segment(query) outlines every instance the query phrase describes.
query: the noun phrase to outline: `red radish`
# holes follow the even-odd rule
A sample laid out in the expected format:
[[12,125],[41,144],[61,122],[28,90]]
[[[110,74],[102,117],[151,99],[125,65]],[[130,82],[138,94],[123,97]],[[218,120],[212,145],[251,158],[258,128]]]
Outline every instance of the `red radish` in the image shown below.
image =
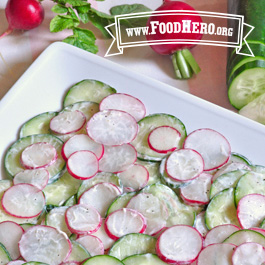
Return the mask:
[[[164,55],[169,55],[174,54],[173,58],[173,62],[175,69],[177,78],[190,78],[193,72],[197,74],[200,70],[192,55],[187,49],[193,47],[194,43],[183,44],[179,43],[159,44],[161,42],[168,40],[180,40],[197,41],[201,39],[203,35],[200,31],[200,23],[202,23],[201,17],[196,13],[195,9],[185,2],[170,0],[164,0],[163,4],[155,11],[173,11],[171,15],[160,14],[155,13],[148,19],[147,25],[150,30],[150,34],[146,35],[147,40],[151,42],[156,42],[156,45],[150,45],[153,50],[158,53]],[[190,26],[190,30],[183,30],[183,23],[188,23]],[[164,32],[160,31],[161,25],[168,29]],[[174,13],[174,11],[181,11],[181,14]],[[196,25],[196,30],[193,30],[193,25]],[[172,28],[168,26],[172,24]]]
[[81,244],[90,254],[91,256],[102,255],[104,254],[104,246],[102,242],[98,237],[91,235],[88,235],[80,237],[75,241]]
[[42,6],[39,1],[35,0],[9,0],[7,3],[5,10],[6,17],[9,24],[8,28],[0,37],[0,38],[5,36],[9,34],[14,30],[18,29],[19,30],[29,30],[37,27],[43,22],[44,16],[44,10]]

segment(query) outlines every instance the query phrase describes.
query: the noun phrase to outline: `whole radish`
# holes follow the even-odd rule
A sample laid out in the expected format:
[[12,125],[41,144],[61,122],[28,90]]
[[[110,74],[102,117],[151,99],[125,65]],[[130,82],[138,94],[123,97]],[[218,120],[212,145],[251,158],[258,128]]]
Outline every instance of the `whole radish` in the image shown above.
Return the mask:
[[[147,26],[152,30],[151,34],[147,35],[146,37],[148,41],[157,42],[165,40],[178,40],[182,39],[186,40],[197,41],[201,39],[203,35],[200,32],[200,23],[202,23],[201,17],[196,13],[195,9],[188,4],[184,2],[180,1],[168,0],[164,0],[163,4],[158,8],[157,7],[156,11],[181,11],[181,14],[176,13],[176,15],[157,15],[155,14],[148,19]],[[198,73],[200,69],[194,58],[188,49],[196,45],[192,43],[188,43],[184,44],[180,43],[171,43],[167,44],[160,44],[150,45],[151,48],[156,52],[163,55],[172,55],[172,59],[177,79],[186,79],[191,77],[193,73]],[[189,21],[190,25],[197,24],[196,34],[192,29],[192,25],[190,31],[186,30],[185,33],[183,29],[181,30],[175,30],[175,28],[170,32],[161,32],[159,28],[160,24],[166,25],[170,24],[175,26],[177,24],[181,26],[185,21]],[[192,11],[192,13],[188,12]]]
[[8,0],[5,10],[6,17],[9,25],[8,28],[0,37],[3,37],[9,34],[14,30],[29,30],[38,27],[42,22],[44,18],[44,10],[42,6],[38,0]]

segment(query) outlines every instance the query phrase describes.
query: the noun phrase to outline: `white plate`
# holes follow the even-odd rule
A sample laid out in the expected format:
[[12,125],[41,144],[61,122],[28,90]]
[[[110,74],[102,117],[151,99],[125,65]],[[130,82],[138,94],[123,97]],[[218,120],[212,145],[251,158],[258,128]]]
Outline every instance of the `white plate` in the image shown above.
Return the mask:
[[0,156],[2,177],[4,177],[4,155],[8,147],[12,143],[17,139],[19,130],[22,124],[35,115],[48,111],[57,111],[61,109],[64,95],[68,88],[77,82],[83,79],[96,79],[104,82],[116,88],[118,92],[125,92],[137,97],[145,103],[148,113],[168,113],[177,116],[186,125],[187,133],[199,128],[212,128],[222,133],[230,142],[232,147],[232,151],[240,153],[244,155],[256,164],[265,165],[265,126],[257,123],[230,111],[210,103],[177,89],[141,75],[105,59],[69,45],[60,42],[50,45],[39,57],[23,75],[0,102]]

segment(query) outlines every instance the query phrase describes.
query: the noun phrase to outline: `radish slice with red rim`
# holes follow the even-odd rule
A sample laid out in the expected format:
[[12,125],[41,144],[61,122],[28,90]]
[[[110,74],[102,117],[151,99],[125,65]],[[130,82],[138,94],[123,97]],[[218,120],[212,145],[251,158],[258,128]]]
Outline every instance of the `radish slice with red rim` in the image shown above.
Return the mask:
[[21,171],[14,176],[13,183],[15,185],[23,183],[31,184],[38,188],[38,189],[43,190],[46,186],[48,183],[50,175],[47,169],[34,169],[32,170],[25,170]]
[[120,179],[122,183],[124,190],[129,192],[139,190],[146,186],[148,182],[149,178],[149,173],[147,169],[143,166],[138,164],[133,164],[124,171],[118,174],[118,176]]
[[60,112],[57,116],[53,117],[50,122],[50,128],[54,133],[61,134],[68,134],[73,133],[78,131],[85,125],[86,119],[85,115],[80,111],[76,110],[74,111],[70,111],[67,110]]
[[265,260],[265,248],[261,245],[257,243],[251,242],[247,242],[238,246],[235,250],[232,257],[232,261],[233,265],[260,265],[264,264]]
[[122,208],[113,212],[106,218],[105,225],[105,229],[107,233],[112,239],[116,240],[125,235],[131,233],[143,233],[146,229],[146,221],[143,215],[139,212],[135,210],[126,208]]
[[8,261],[7,265],[21,265],[27,262],[23,260],[13,260],[9,262]]
[[227,139],[223,135],[216,131],[208,128],[203,128],[205,129],[200,129],[196,130],[189,134],[185,140],[184,144],[184,148],[190,148],[195,150],[202,155],[205,165],[204,171],[209,171],[220,167],[226,163],[229,159],[231,154],[231,147]]
[[159,237],[156,244],[156,250],[158,255],[164,262],[174,264],[184,264],[191,263],[196,260],[202,248],[203,243],[203,239],[199,232],[195,228],[185,225],[177,225],[169,228],[164,231]]
[[253,227],[258,227],[265,218],[265,196],[260,194],[250,194],[245,196],[239,201],[237,209],[237,213],[238,219],[240,224],[243,229],[247,229]]
[[95,141],[102,144],[107,145],[121,145],[126,143],[130,143],[136,136],[138,132],[138,125],[135,119],[129,114],[123,111],[113,110],[105,110],[94,114],[92,118],[88,121],[87,126],[87,132],[90,137]]
[[173,152],[179,146],[181,138],[181,136],[180,132],[176,129],[172,127],[168,126],[161,126],[154,129],[149,133],[147,141],[150,148],[155,151],[159,153],[164,153]]
[[99,171],[115,173],[118,173],[123,171],[136,162],[137,158],[137,153],[134,147],[130,144],[122,144],[124,145],[116,146],[105,146],[104,149],[104,153],[102,157],[99,162]]
[[40,142],[27,146],[22,152],[20,158],[21,164],[27,169],[35,169],[48,167],[54,163],[58,157],[55,147],[50,144],[46,142]]
[[77,151],[85,150],[93,152],[97,157],[99,159],[103,156],[104,150],[104,146],[101,144],[97,143],[94,141],[88,136],[84,134],[79,134],[73,136],[65,142],[62,148],[62,155],[65,160],[67,160],[71,154],[72,154]]
[[145,233],[149,235],[153,235],[157,233],[166,226],[166,222],[168,218],[169,215],[167,207],[165,203],[161,200],[155,196],[149,193],[140,193],[131,198],[126,207],[127,208],[133,209],[139,212],[145,217],[147,224],[146,230]]
[[100,227],[102,223],[101,217],[97,210],[93,207],[88,205],[78,204],[72,206],[68,208],[65,214],[66,223],[69,229],[72,233],[79,234],[88,234],[96,232]]
[[226,243],[221,243],[217,244],[213,244],[208,246],[201,251],[198,257],[196,265],[213,265],[211,264],[220,265],[232,265],[232,256],[234,251],[236,247],[234,244]]
[[143,103],[138,99],[130,95],[121,93],[116,93],[108,96],[103,99],[100,103],[100,111],[107,110],[111,110],[111,109],[124,111],[130,114],[134,117],[136,121],[138,121],[145,117],[146,111],[146,109]]
[[166,161],[166,171],[169,177],[170,177],[175,180],[180,181],[186,182],[196,178],[197,177],[203,172],[204,168],[204,162],[202,156],[197,152],[191,149],[179,149],[170,154]]
[[20,254],[18,244],[24,231],[22,227],[16,223],[11,221],[5,221],[0,223],[0,241],[5,247],[10,255],[11,259],[14,260],[19,258]]
[[32,218],[37,216],[41,213],[44,208],[45,204],[45,198],[43,192],[34,186],[30,184],[26,184],[18,184],[9,188],[4,194],[1,201],[3,209],[9,214],[16,217],[21,218]]
[[46,263],[52,265],[57,265],[61,263],[66,260],[71,251],[71,241],[67,238],[66,234],[52,227],[40,225],[36,225],[24,232],[19,243],[19,248],[21,255],[26,262],[32,261],[36,261]]
[[182,187],[180,187],[180,193],[182,197],[187,204],[198,205],[203,205],[209,203],[209,194],[211,185],[212,175],[205,173],[201,173],[198,177],[190,182],[186,185]]
[[104,254],[104,247],[102,241],[97,237],[93,235],[88,235],[80,237],[75,241],[81,244],[90,254],[91,256],[102,255]]
[[217,226],[213,228],[206,234],[204,242],[204,247],[208,246],[209,245],[217,243],[221,243],[227,238],[235,232],[240,230],[240,228],[234,225],[230,224],[227,224],[223,225]]
[[78,179],[87,179],[91,178],[97,174],[99,167],[98,160],[96,156],[93,152],[80,150],[82,151],[77,151],[71,155],[67,161],[67,169],[71,176]]
[[121,192],[119,188],[115,185],[111,183],[98,183],[90,188],[81,195],[79,199],[79,203],[92,206],[99,212],[102,217],[104,217],[108,208],[114,199],[119,195],[121,195]]

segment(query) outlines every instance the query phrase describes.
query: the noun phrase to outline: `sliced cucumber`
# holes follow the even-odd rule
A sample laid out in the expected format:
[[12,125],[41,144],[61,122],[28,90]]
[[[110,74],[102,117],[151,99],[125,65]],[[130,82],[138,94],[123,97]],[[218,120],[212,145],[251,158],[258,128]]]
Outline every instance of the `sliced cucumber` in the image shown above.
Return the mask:
[[0,264],[7,264],[10,260],[11,262],[11,258],[10,255],[5,247],[1,242],[0,245]]
[[265,174],[258,173],[254,172],[251,171],[243,175],[238,182],[236,187],[235,194],[235,199],[236,205],[237,205],[240,199],[249,194],[258,194],[265,195]]
[[265,92],[265,60],[258,60],[253,62],[247,63],[242,66],[236,70],[229,80],[231,80],[228,85],[229,86],[228,95],[230,102],[235,108],[240,109]]
[[20,130],[20,138],[25,137],[30,135],[39,134],[49,134],[50,132],[50,128],[49,124],[51,119],[59,113],[57,112],[47,112],[40,114],[32,118],[23,124]]
[[165,265],[168,263],[163,262],[156,254],[146,253],[148,254],[143,254],[133,255],[126,258],[121,261],[126,265]]
[[239,114],[241,114],[241,115],[256,121],[262,124],[265,124],[265,93],[263,93],[252,101],[250,102],[241,109],[240,108]]
[[238,246],[246,242],[253,242],[261,244],[264,248],[265,246],[265,236],[258,232],[253,230],[243,229],[235,232],[226,239],[225,239],[223,243],[230,243],[235,245]]
[[206,210],[205,218],[206,222],[206,225],[209,230],[217,226],[225,224],[233,224],[239,227],[240,226],[237,218],[237,214],[236,207],[234,201],[234,191],[233,187],[228,189],[224,190],[216,195],[210,202]]
[[125,193],[117,197],[112,203],[108,209],[106,215],[108,215],[113,212],[119,209],[125,208],[128,203],[133,196],[136,195],[136,192],[127,192],[129,193]]
[[82,262],[87,259],[91,257],[90,253],[79,243],[75,241],[71,241],[72,246],[72,250],[70,255],[67,259],[68,263],[70,261]]
[[118,258],[119,260],[123,260],[127,257],[137,254],[156,253],[155,248],[156,242],[156,238],[153,237],[145,234],[140,234],[135,233],[131,234],[128,234],[122,237],[114,243],[109,252],[109,255]]
[[111,183],[122,189],[122,187],[121,182],[119,178],[116,174],[105,172],[100,172],[94,177],[90,179],[84,180],[81,184],[78,190],[77,194],[77,198],[78,198],[87,190],[93,186],[99,183],[106,182]]
[[94,80],[87,79],[80,82],[79,82],[70,88],[66,95],[64,99],[63,105],[65,107],[74,103],[82,101],[90,101],[98,103],[105,97],[111,94],[116,93],[116,90],[110,86],[102,82],[95,80]]
[[149,148],[148,141],[147,139],[150,132],[155,128],[161,126],[170,126],[178,130],[181,134],[181,138],[178,148],[181,148],[183,143],[186,136],[186,130],[184,125],[179,119],[174,116],[166,114],[153,114],[148,116],[147,116],[138,122],[139,127],[139,131],[136,138],[132,143],[136,149],[138,154],[138,158],[145,160],[156,161],[161,161],[165,155],[165,154],[158,153]]
[[68,206],[69,207],[74,205],[77,204],[77,200],[76,195],[71,196],[70,198],[65,201],[64,206]]
[[58,178],[65,167],[65,162],[62,157],[61,153],[63,142],[58,138],[49,134],[40,134],[36,135],[32,135],[21,138],[14,143],[8,150],[5,156],[5,168],[8,174],[12,177],[16,174],[24,169],[20,163],[20,157],[23,150],[28,146],[35,143],[41,142],[45,142],[51,144],[56,149],[58,157],[55,163],[50,166],[46,168],[50,174],[50,178],[49,182],[51,182]]
[[12,181],[10,180],[0,180],[0,199],[1,199],[5,191],[13,185]]
[[251,163],[250,160],[243,155],[238,153],[232,152],[230,157],[229,162],[242,163],[248,165],[248,166],[252,164]]
[[93,257],[92,257],[88,259],[88,260],[81,264],[84,265],[123,265],[125,264],[116,258],[111,256],[105,255],[98,255]]
[[43,191],[45,195],[46,199],[46,205],[61,206],[72,196],[77,193],[77,191],[82,181],[74,178],[66,171],[62,176],[60,179],[53,183],[46,186]]

